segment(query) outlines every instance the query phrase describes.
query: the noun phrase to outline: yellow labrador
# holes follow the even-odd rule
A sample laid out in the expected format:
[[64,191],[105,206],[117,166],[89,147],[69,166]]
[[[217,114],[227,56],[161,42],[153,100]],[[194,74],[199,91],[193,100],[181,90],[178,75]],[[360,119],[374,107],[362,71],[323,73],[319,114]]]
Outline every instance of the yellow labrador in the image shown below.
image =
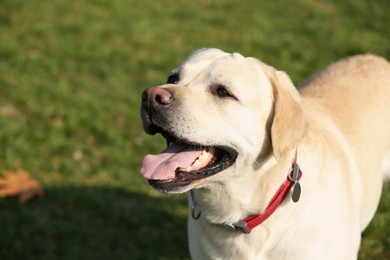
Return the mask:
[[361,234],[372,218],[379,202],[384,177],[390,176],[390,65],[385,59],[371,55],[360,55],[344,59],[328,67],[311,77],[298,92],[287,75],[253,58],[244,57],[237,53],[230,54],[217,49],[201,49],[192,54],[186,61],[169,75],[167,84],[147,89],[142,96],[141,115],[145,131],[150,134],[161,133],[167,140],[167,147],[160,155],[146,155],[140,172],[156,190],[168,193],[190,192],[189,200],[190,208],[188,230],[191,258],[199,259],[357,259]]

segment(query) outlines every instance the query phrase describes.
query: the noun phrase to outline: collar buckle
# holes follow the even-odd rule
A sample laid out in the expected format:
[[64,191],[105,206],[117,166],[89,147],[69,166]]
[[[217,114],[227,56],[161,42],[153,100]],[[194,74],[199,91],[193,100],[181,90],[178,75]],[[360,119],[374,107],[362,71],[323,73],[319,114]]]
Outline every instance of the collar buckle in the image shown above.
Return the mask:
[[247,234],[251,233],[251,229],[249,229],[248,224],[248,223],[242,220],[240,220],[232,224],[234,228],[238,231],[242,233]]

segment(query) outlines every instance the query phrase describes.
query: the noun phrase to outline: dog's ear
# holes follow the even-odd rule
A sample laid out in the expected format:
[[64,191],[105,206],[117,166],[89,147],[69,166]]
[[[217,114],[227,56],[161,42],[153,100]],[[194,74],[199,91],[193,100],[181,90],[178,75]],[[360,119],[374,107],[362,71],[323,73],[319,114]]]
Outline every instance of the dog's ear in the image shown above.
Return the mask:
[[271,141],[274,155],[278,161],[283,153],[297,147],[297,146],[305,134],[306,130],[306,123],[303,109],[301,105],[299,93],[298,92],[288,75],[284,72],[278,71],[268,66],[267,72],[273,88],[274,98],[274,114],[271,127]]

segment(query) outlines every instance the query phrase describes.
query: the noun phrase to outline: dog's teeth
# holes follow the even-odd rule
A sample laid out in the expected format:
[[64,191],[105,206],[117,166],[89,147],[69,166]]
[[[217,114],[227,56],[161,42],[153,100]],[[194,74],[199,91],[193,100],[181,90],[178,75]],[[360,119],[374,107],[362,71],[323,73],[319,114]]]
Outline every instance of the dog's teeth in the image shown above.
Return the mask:
[[196,167],[202,164],[201,160],[199,159],[195,160],[195,161],[192,166],[195,167]]
[[198,159],[196,159],[192,164],[192,165],[186,168],[185,171],[189,171],[188,172],[193,170],[193,169],[198,167],[198,166],[202,164],[200,160]]
[[206,166],[215,160],[213,153],[212,154],[213,149],[211,148],[206,149],[208,150],[203,150],[203,151],[199,157],[188,167],[184,170],[188,172],[195,170],[197,170]]
[[198,159],[201,161],[209,161],[210,159],[213,155],[211,152],[210,150],[210,152],[205,150],[204,149],[201,155],[200,155]]

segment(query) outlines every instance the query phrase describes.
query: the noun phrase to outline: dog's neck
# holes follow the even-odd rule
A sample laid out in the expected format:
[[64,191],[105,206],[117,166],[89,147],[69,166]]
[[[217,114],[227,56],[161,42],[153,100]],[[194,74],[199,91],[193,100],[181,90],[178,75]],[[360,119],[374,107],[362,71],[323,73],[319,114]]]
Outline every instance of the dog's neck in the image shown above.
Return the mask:
[[288,154],[278,162],[272,155],[261,162],[262,166],[255,170],[254,168],[246,169],[238,176],[222,183],[214,183],[205,188],[193,191],[194,196],[197,206],[196,210],[200,210],[202,213],[200,221],[206,221],[214,225],[230,225],[246,217],[263,212],[279,187],[285,180],[291,166],[291,162],[294,155],[294,151]]

